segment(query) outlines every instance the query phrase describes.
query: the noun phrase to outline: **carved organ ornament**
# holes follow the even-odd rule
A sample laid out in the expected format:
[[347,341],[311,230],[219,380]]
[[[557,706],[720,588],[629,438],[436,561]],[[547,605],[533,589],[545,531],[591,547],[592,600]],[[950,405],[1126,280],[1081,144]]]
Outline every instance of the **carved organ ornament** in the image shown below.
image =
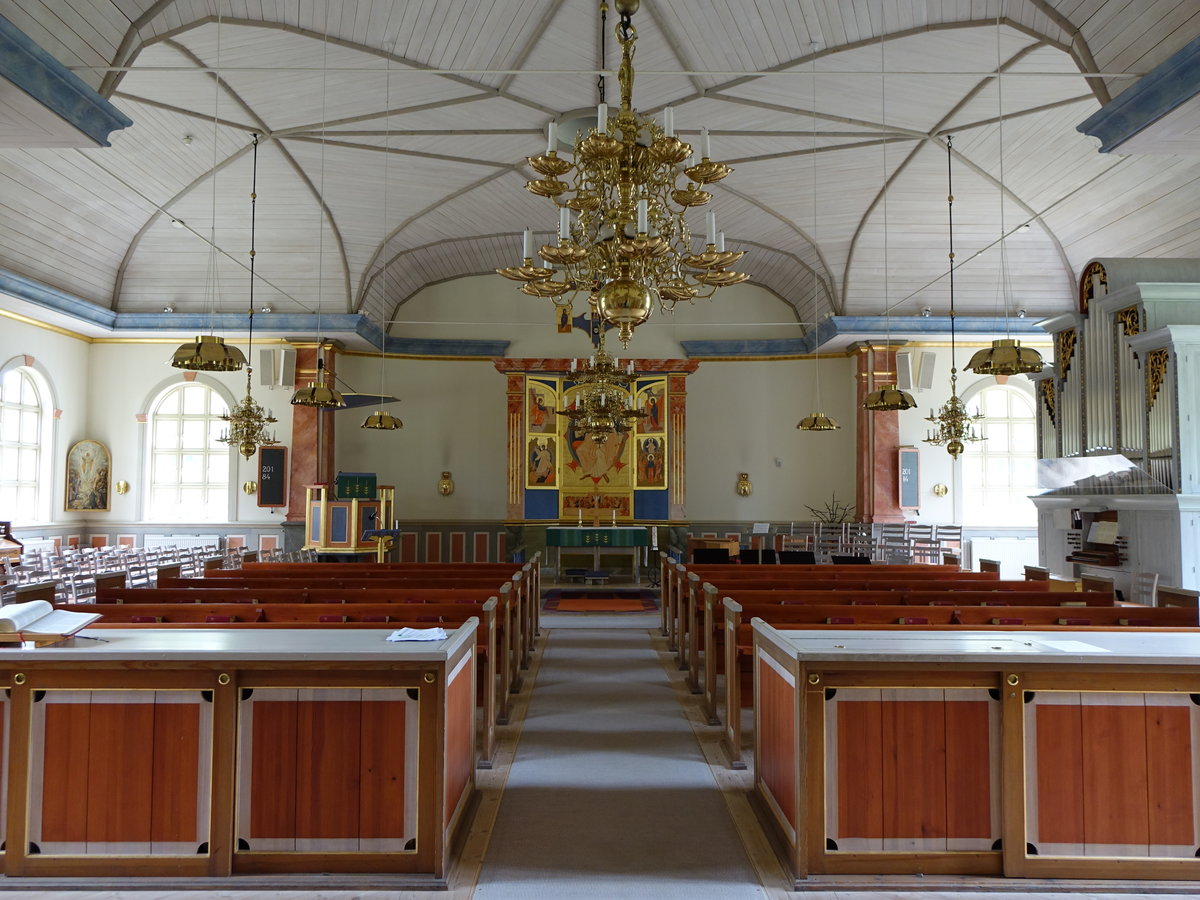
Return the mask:
[[1146,408],[1147,412],[1152,410],[1156,401],[1159,391],[1166,377],[1169,360],[1169,351],[1164,347],[1147,352],[1146,357]]

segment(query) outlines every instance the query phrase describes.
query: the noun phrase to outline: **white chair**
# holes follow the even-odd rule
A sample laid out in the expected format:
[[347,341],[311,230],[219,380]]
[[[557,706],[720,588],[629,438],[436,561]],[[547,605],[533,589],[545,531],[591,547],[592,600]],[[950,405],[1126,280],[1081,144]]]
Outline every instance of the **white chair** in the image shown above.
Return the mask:
[[1153,572],[1139,572],[1134,574],[1131,583],[1131,595],[1128,599],[1132,602],[1148,606],[1156,606],[1159,575]]

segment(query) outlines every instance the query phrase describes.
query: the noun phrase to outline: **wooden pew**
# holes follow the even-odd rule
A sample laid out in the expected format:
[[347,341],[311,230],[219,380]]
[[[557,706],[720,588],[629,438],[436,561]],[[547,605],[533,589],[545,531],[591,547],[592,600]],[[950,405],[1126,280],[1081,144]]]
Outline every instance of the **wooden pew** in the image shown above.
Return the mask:
[[[1095,607],[1079,608],[1042,606],[993,608],[983,607],[853,607],[855,621],[847,622],[835,613],[848,607],[826,606],[823,611],[834,611],[838,621],[812,622],[819,614],[820,607],[780,607],[769,612],[770,618],[756,614],[753,618],[781,628],[823,630],[858,629],[871,630],[1054,631],[1077,635],[1083,629],[1123,630],[1127,629],[1182,630],[1200,630],[1200,614],[1192,610],[1165,610],[1161,608]],[[722,601],[725,624],[724,652],[725,672],[724,705],[724,735],[733,768],[745,768],[741,756],[741,711],[744,699],[742,661],[749,662],[752,645],[752,624],[744,622],[745,609],[736,601],[727,598]],[[878,622],[894,610],[920,610],[919,615],[898,616],[895,623]],[[948,612],[950,622],[941,620]],[[859,617],[866,610],[866,618]]]
[[[281,603],[262,605],[235,603],[210,603],[190,604],[168,603],[114,604],[104,608],[104,619],[90,627],[203,628],[371,628],[389,631],[404,627],[424,628],[439,626],[454,628],[477,616],[480,622],[477,637],[480,670],[478,702],[482,708],[483,727],[477,763],[480,768],[492,768],[496,744],[495,727],[508,721],[510,706],[511,655],[503,644],[498,624],[509,605],[503,593],[479,603],[420,603],[416,604],[364,603],[359,604]],[[96,612],[95,604],[57,604],[56,608],[71,611]]]
[[[1031,591],[950,590],[938,589],[906,590],[773,591],[728,589],[718,591],[721,597],[730,597],[746,607],[770,609],[774,607],[796,605],[832,605],[981,606],[985,607],[1034,606],[1060,607],[1081,605],[1113,607],[1113,595],[1099,592],[1069,595],[1048,591],[1030,583]],[[723,627],[717,587],[705,582],[689,598],[685,666],[688,672],[687,682],[693,693],[703,693],[710,676],[702,670],[720,665]]]
[[461,589],[450,591],[433,588],[371,588],[349,589],[315,587],[311,589],[215,587],[201,589],[183,588],[108,588],[97,591],[96,603],[100,605],[135,603],[170,603],[187,604],[220,602],[241,603],[420,603],[453,602],[479,603],[496,594],[496,589]]

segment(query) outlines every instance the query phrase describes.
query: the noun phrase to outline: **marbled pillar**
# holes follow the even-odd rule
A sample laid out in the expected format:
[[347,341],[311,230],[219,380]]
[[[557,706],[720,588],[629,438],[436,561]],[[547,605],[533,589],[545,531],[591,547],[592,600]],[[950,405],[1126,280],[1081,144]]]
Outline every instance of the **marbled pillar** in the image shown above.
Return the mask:
[[672,374],[668,376],[669,438],[669,467],[668,478],[669,504],[668,517],[674,521],[686,520],[686,480],[685,476],[686,448],[685,432],[686,420],[686,374]]
[[507,382],[507,420],[506,437],[507,441],[506,516],[509,521],[524,519],[524,478],[525,468],[523,446],[523,429],[525,397],[526,397],[525,378],[524,374],[508,374],[506,378]]
[[899,441],[899,415],[897,411],[871,412],[861,406],[867,394],[884,386],[894,386],[896,382],[895,347],[865,344],[852,346],[856,354],[857,409],[856,505],[858,521],[869,523],[878,522],[901,522],[905,519],[899,507],[898,455]]
[[[334,411],[294,405],[290,407],[292,414],[292,443],[290,455],[287,522],[304,523],[306,490],[307,485],[332,483],[334,472]],[[317,345],[302,345],[296,347],[295,389],[306,387],[316,379],[318,350]],[[333,347],[325,344],[325,385],[333,385],[336,371],[336,353]]]

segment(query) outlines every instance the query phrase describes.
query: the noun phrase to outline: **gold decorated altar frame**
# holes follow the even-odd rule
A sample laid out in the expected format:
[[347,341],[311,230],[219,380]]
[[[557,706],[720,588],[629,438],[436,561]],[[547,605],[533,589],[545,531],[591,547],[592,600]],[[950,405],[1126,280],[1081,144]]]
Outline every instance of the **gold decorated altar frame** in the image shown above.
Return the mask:
[[685,515],[685,474],[686,376],[697,369],[696,361],[633,359],[633,369],[639,373],[627,402],[647,412],[634,429],[598,445],[573,432],[570,421],[556,411],[570,408],[578,388],[571,377],[571,359],[503,359],[495,360],[496,367],[507,379],[507,446],[506,509],[508,521],[573,523],[594,526],[636,522],[681,521]]

